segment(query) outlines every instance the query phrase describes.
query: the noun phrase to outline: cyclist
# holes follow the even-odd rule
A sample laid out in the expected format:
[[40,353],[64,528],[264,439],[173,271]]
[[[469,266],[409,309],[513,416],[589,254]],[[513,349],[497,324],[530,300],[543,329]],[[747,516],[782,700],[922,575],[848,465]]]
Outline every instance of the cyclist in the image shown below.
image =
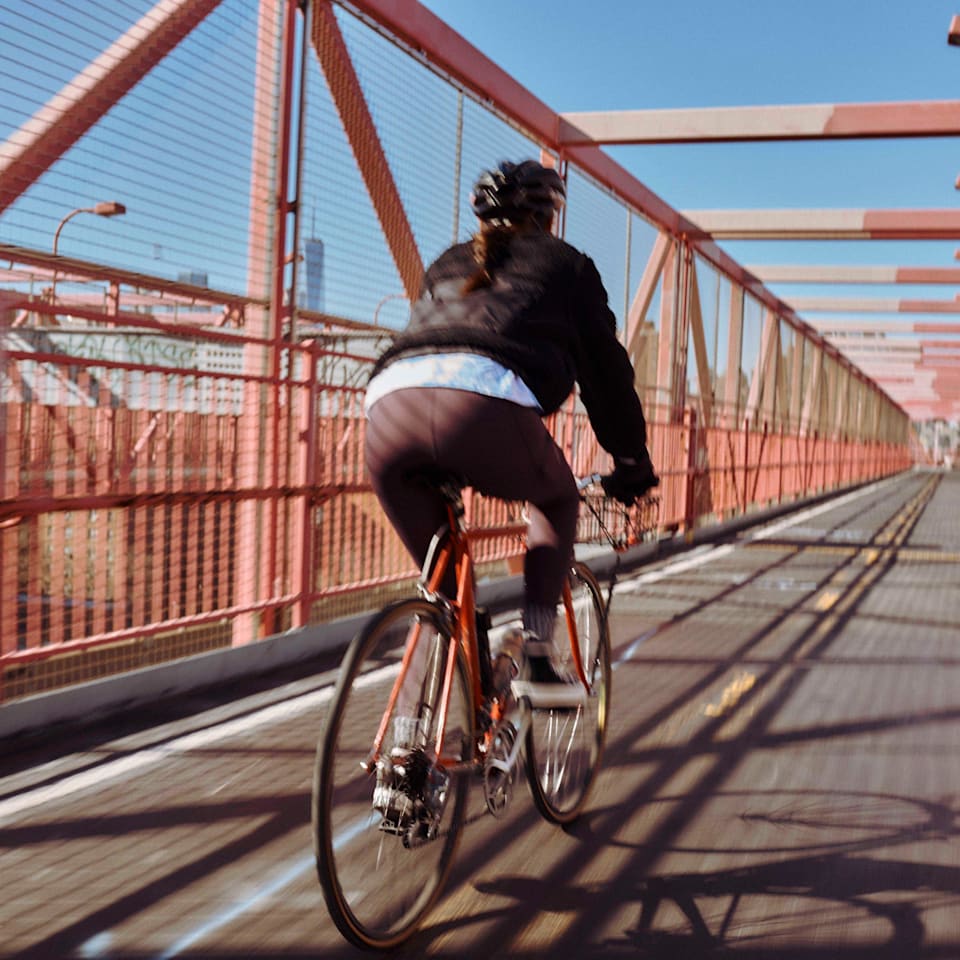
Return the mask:
[[486,496],[529,503],[529,524],[524,569],[523,648],[528,684],[558,684],[569,680],[553,659],[552,638],[558,600],[573,551],[579,503],[574,475],[540,418],[559,409],[576,382],[598,441],[614,458],[614,470],[602,481],[606,493],[628,504],[659,483],[647,451],[645,420],[628,355],[616,337],[616,326],[599,273],[591,259],[551,233],[555,215],[565,201],[565,185],[556,171],[530,159],[519,163],[504,162],[478,177],[471,199],[480,226],[472,241],[451,246],[427,269],[408,324],[374,366],[367,394],[366,463],[379,501],[412,556],[422,565],[433,535],[446,518],[443,496],[422,478],[431,473],[453,474]]

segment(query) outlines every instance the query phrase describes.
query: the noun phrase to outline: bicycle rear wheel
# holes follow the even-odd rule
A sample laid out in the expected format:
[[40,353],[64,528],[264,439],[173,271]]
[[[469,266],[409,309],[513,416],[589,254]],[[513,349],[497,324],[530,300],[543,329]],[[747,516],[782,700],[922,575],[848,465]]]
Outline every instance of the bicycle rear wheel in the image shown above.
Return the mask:
[[[582,811],[600,765],[610,704],[611,676],[609,636],[600,587],[591,571],[584,565],[575,563],[570,574],[573,618],[576,624],[578,647],[589,689],[586,705],[573,709],[532,709],[524,746],[526,771],[534,803],[543,817],[552,822],[562,824],[572,822]],[[565,607],[561,603],[554,635],[554,642],[560,662],[571,675],[575,673],[572,646]]]
[[[468,778],[464,771],[472,760],[474,707],[462,651],[458,650],[442,749],[445,762],[440,770],[432,762],[442,698],[444,674],[452,641],[439,607],[425,601],[407,600],[383,610],[353,642],[346,655],[317,752],[313,790],[312,823],[318,875],[332,919],[347,940],[361,947],[390,948],[409,936],[436,900],[450,866],[465,816]],[[395,738],[396,725],[389,723],[380,754],[380,770],[372,752],[409,639],[415,638],[416,648],[394,715],[404,714],[417,733],[412,751],[403,754]]]

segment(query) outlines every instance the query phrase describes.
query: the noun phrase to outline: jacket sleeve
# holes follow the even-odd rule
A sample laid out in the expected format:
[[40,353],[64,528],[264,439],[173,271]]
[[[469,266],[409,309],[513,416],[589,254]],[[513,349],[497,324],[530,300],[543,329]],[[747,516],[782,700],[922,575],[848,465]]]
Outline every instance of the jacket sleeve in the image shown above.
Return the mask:
[[615,317],[609,307],[607,294],[594,262],[584,254],[578,271],[577,292],[579,347],[577,362],[577,377],[581,397],[598,440],[604,449],[616,457],[641,458],[646,456],[646,425],[641,403],[634,386],[635,374],[627,352],[617,338]]

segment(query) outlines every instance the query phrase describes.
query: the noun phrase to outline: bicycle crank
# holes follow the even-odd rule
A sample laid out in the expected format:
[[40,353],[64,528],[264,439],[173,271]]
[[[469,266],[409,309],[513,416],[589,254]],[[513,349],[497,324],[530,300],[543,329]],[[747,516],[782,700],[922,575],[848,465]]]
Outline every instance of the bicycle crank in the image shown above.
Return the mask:
[[514,776],[521,743],[520,732],[510,720],[504,719],[498,725],[493,732],[483,770],[484,796],[488,810],[495,818],[502,816],[512,797]]

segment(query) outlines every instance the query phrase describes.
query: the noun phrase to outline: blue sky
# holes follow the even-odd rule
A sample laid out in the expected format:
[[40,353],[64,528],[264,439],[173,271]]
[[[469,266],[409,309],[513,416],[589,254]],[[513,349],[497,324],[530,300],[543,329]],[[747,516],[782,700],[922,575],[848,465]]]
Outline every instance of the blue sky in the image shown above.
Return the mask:
[[[674,0],[595,0],[591,3],[538,0],[424,0],[424,4],[556,111],[774,104],[956,99],[960,90],[960,49],[948,46],[946,37],[952,14],[960,12],[960,0],[806,0],[802,4],[776,0]],[[630,147],[608,148],[612,156],[676,209],[747,207],[900,207],[953,208],[960,200],[953,184],[960,169],[960,144],[953,138],[930,139]],[[956,242],[803,242],[725,244],[739,262],[779,262],[952,265]],[[940,291],[899,288],[899,296],[953,296]],[[894,292],[873,288],[873,296],[892,296]]]

